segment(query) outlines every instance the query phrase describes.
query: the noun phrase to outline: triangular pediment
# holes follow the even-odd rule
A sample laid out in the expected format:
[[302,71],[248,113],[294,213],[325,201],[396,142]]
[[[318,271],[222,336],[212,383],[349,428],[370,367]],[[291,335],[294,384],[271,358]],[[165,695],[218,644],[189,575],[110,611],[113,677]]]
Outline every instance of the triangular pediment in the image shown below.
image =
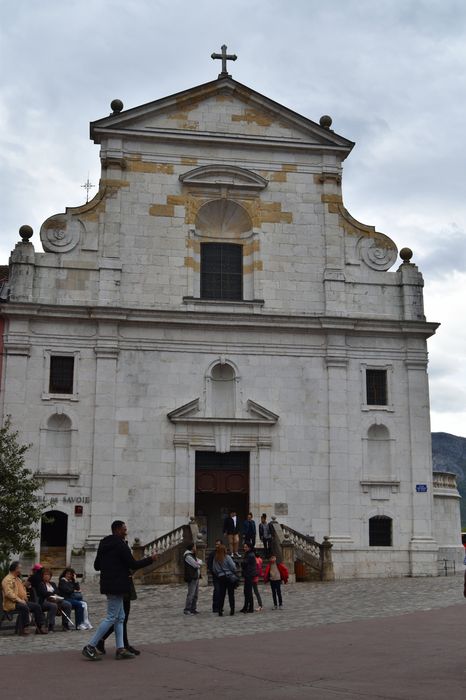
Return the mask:
[[200,423],[231,424],[264,424],[273,425],[279,420],[279,416],[273,412],[250,399],[247,400],[246,404],[247,416],[241,418],[214,416],[205,416],[200,413],[200,399],[199,397],[175,409],[167,414],[168,419],[174,423]]
[[123,133],[128,136],[132,132],[138,135],[152,136],[190,134],[194,138],[198,135],[213,137],[218,136],[234,138],[263,139],[292,144],[304,144],[315,148],[339,150],[346,156],[351,150],[354,144],[331,130],[306,118],[228,77],[219,79],[144,105],[112,114],[91,124],[91,137],[98,143],[108,134]]

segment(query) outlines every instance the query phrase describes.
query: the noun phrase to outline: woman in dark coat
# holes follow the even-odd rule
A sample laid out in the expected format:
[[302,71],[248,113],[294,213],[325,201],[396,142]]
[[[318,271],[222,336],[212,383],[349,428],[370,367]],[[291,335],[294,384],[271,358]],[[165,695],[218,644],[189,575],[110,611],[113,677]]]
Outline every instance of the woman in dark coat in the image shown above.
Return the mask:
[[79,629],[84,629],[88,628],[84,624],[84,613],[85,607],[80,590],[80,585],[76,578],[76,574],[73,568],[66,567],[59,578],[59,584],[58,589],[59,593],[71,606],[75,610],[76,622],[76,627]]

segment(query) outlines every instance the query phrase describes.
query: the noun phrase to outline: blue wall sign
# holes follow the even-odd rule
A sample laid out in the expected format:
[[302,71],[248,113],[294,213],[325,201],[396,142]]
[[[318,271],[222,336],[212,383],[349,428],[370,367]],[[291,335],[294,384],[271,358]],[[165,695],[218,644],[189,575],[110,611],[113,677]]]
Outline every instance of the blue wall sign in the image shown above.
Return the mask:
[[416,484],[416,492],[421,493],[427,492],[427,484]]

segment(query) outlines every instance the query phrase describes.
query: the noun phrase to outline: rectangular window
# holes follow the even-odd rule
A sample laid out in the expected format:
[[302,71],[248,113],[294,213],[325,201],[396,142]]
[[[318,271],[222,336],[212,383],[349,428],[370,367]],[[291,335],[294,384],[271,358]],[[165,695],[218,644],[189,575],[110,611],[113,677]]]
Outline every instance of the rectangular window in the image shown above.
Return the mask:
[[242,249],[241,245],[225,243],[202,243],[201,248],[201,268],[200,291],[201,298],[223,300],[242,300],[243,290]]
[[366,369],[366,395],[367,405],[387,405],[388,402],[387,397],[387,370],[371,369]]
[[74,372],[74,356],[67,356],[51,355],[50,360],[49,389],[49,394],[73,394]]
[[376,546],[380,547],[385,546],[392,546],[392,522],[391,518],[384,516],[374,516],[369,521],[369,546]]

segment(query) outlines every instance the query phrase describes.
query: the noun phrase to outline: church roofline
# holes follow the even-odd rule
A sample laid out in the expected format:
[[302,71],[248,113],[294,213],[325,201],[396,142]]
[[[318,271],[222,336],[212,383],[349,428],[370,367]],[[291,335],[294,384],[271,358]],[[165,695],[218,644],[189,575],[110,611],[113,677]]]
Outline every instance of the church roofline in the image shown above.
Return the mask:
[[[184,102],[194,99],[207,98],[214,94],[233,92],[237,91],[240,95],[287,120],[294,125],[319,137],[323,141],[318,144],[314,144],[314,148],[327,148],[336,149],[344,152],[346,157],[351,151],[354,146],[354,142],[326,128],[306,117],[241,83],[230,77],[220,77],[217,79],[173,94],[99,119],[90,123],[90,138],[96,143],[100,143],[101,136],[106,133],[116,133],[121,130],[127,134],[133,132],[139,136],[143,134],[147,137],[156,137],[159,133],[165,136],[171,132],[167,129],[153,129],[146,131],[126,127],[122,129],[122,125],[127,124],[137,118],[149,113],[165,110],[173,106],[179,107]],[[185,134],[195,139],[205,137],[207,133],[189,131]],[[219,137],[230,140],[239,140],[235,134],[229,135],[223,134]],[[250,139],[259,143],[265,141],[270,145],[269,139],[258,137]],[[181,136],[184,131],[172,129],[172,137]],[[289,140],[289,145],[300,145],[297,140]],[[215,138],[216,134],[208,134],[209,138]],[[311,146],[304,143],[300,146]],[[274,144],[279,139],[273,139]],[[286,141],[280,141],[286,145]]]

